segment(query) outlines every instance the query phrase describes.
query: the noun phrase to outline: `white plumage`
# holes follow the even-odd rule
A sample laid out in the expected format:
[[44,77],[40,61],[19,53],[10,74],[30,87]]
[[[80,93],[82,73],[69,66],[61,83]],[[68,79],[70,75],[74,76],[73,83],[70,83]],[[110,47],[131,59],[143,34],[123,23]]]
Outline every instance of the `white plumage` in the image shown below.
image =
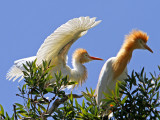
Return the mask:
[[[82,17],[79,18],[75,18],[62,25],[49,36],[46,39],[39,49],[37,53],[37,64],[41,64],[42,62],[42,60],[48,60],[46,61],[53,59],[54,63],[57,63],[60,59],[63,60],[64,65],[66,61],[66,54],[67,54],[70,47],[76,40],[86,34],[89,29],[95,26],[101,22],[102,21],[95,21],[96,18]],[[64,47],[68,44],[70,44],[66,47],[68,47],[64,52],[62,58],[57,58],[62,51],[60,50],[63,50],[63,46]]]
[[[84,76],[86,70],[83,64],[80,60],[73,60],[74,68],[75,69],[72,69],[68,66],[66,65],[67,59],[67,54],[69,49],[74,42],[79,38],[86,34],[89,29],[97,25],[102,21],[95,21],[96,18],[84,17],[78,17],[80,18],[75,18],[70,20],[55,30],[51,35],[46,38],[44,42],[39,49],[36,55],[36,56],[31,57],[22,59],[15,61],[14,65],[11,68],[8,72],[7,75],[7,79],[11,80],[12,78],[15,82],[15,80],[21,76],[22,76],[19,81],[22,79],[23,79],[23,75],[22,71],[24,70],[23,65],[24,64],[28,61],[32,62],[33,61],[37,58],[37,62],[36,63],[37,65],[41,65],[43,60],[45,60],[49,62],[51,59],[51,65],[55,65],[55,66],[52,71],[52,75],[54,76],[54,73],[58,71],[61,71],[64,76],[67,75],[69,75],[70,79],[75,79],[79,82],[80,82],[84,81],[84,77],[86,79]],[[95,59],[91,59],[91,55],[90,57],[87,52],[85,53],[83,53],[88,55],[88,59],[87,57],[86,59],[89,61],[84,60],[84,62],[88,62]],[[51,81],[53,82],[55,81],[54,77]],[[95,58],[97,60],[101,60],[103,59]],[[83,52],[76,52],[79,53],[83,54],[82,53]],[[83,55],[79,56],[82,57],[86,58],[83,56]],[[76,57],[79,59],[81,58]],[[83,80],[82,79],[83,76]]]
[[36,56],[32,56],[32,57],[25,58],[14,61],[14,65],[10,68],[6,76],[7,79],[11,80],[13,77],[13,81],[14,81],[20,77],[22,77],[17,81],[21,81],[23,78],[23,72],[21,71],[25,71],[25,67],[24,69],[23,64],[26,65],[26,61],[31,62],[33,62],[36,58]]
[[114,79],[113,78],[114,71],[113,70],[112,65],[116,58],[117,57],[112,57],[108,59],[105,63],[102,68],[99,76],[99,80],[97,86],[97,97],[96,99],[98,104],[100,104],[100,101],[105,98],[103,93],[108,93],[106,94],[112,95],[111,92],[112,90],[113,92],[116,85],[117,80],[119,81],[123,81],[126,77],[127,79],[127,74],[128,74],[127,70],[127,66],[125,69],[122,73],[118,78]]

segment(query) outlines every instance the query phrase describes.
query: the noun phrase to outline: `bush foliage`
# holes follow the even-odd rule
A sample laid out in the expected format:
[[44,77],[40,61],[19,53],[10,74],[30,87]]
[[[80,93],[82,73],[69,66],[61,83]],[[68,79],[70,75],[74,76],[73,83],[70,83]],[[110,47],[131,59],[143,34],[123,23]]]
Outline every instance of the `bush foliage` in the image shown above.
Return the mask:
[[[0,119],[11,120],[23,119],[25,120],[29,119],[33,120],[37,119],[41,120],[45,120],[49,118],[52,118],[56,120],[62,119],[66,120],[79,119],[92,120],[90,119],[99,120],[104,120],[109,119],[113,120],[117,119],[120,120],[127,119],[125,120],[140,119],[160,119],[160,103],[159,99],[160,77],[155,74],[150,73],[150,77],[149,79],[144,71],[144,69],[139,73],[133,71],[131,75],[125,80],[122,82],[117,82],[115,89],[115,92],[112,92],[112,96],[105,94],[105,99],[103,99],[101,105],[97,105],[96,100],[96,94],[94,89],[93,91],[91,87],[89,91],[88,89],[80,95],[69,93],[71,94],[66,94],[64,89],[69,85],[73,85],[77,83],[68,81],[68,76],[64,76],[60,73],[55,73],[55,76],[50,76],[49,71],[55,66],[50,66],[50,63],[44,62],[42,66],[36,66],[36,59],[33,63],[27,62],[27,66],[23,65],[26,70],[27,71],[23,71],[25,84],[18,87],[19,93],[15,94],[24,100],[23,104],[17,103],[13,105],[14,114],[10,117],[6,111],[5,113],[3,107],[0,103]],[[49,82],[53,77],[57,78],[55,83]],[[77,99],[82,99],[83,103],[78,103]],[[49,98],[47,96],[53,96]]]

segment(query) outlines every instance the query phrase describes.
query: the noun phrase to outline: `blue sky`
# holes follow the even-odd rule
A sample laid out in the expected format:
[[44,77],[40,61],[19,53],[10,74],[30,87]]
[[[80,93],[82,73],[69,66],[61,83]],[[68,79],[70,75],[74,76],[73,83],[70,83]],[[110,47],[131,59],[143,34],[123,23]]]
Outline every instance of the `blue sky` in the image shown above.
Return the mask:
[[69,58],[68,64],[71,66],[71,57],[74,50],[78,48],[85,48],[91,55],[103,58],[105,61],[95,61],[85,64],[88,70],[88,79],[86,83],[81,87],[73,92],[79,93],[87,87],[95,89],[98,81],[99,71],[100,73],[101,68],[107,59],[111,57],[116,55],[120,48],[124,40],[124,36],[129,33],[133,29],[139,29],[145,31],[149,36],[148,44],[154,52],[153,54],[147,51],[142,50],[138,50],[134,51],[132,58],[128,66],[129,75],[133,69],[138,72],[144,67],[147,73],[156,71],[158,74],[158,67],[160,60],[160,46],[159,48],[160,42],[160,1],[158,0],[151,1],[141,0],[123,0],[119,1],[113,0],[78,0],[80,1],[72,0],[15,0],[17,1],[9,0],[0,0],[0,39],[1,45],[0,49],[1,53],[0,66],[0,102],[9,113],[12,113],[12,105],[16,102],[23,102],[15,95],[18,91],[17,87],[20,83],[6,80],[5,76],[8,70],[13,64],[15,60],[31,56],[34,56],[46,37],[50,35],[55,29],[69,20],[76,17],[84,16],[97,17],[97,20],[102,20],[102,22],[97,26],[91,29],[88,33],[73,44],[68,54]]

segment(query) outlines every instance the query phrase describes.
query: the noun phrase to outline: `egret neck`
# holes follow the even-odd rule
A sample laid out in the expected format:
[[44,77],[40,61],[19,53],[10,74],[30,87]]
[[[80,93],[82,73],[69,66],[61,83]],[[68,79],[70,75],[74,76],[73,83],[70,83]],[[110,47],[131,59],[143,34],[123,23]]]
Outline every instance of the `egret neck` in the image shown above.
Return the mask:
[[84,83],[88,76],[87,70],[85,66],[81,63],[79,59],[74,59],[73,57],[72,63],[73,69],[71,71],[71,76],[72,76],[71,80],[77,80],[75,81],[80,82],[80,84],[81,86],[83,82]]
[[118,53],[116,57],[116,59],[112,65],[113,67],[114,74],[113,79],[116,79],[120,74],[121,76],[121,74],[124,70],[129,62],[132,56],[132,51],[133,53],[134,48],[130,46],[130,49],[124,42],[124,44]]

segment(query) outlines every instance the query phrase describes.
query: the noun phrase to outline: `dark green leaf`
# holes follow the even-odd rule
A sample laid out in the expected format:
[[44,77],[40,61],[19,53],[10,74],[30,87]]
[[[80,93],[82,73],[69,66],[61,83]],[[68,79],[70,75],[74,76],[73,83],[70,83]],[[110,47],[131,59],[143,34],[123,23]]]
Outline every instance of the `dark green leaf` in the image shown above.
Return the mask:
[[37,105],[40,107],[45,113],[46,111],[45,107],[40,104]]
[[124,104],[128,97],[129,96],[125,96],[121,102],[121,104]]
[[21,108],[25,107],[24,106],[18,103],[15,103],[15,105]]

